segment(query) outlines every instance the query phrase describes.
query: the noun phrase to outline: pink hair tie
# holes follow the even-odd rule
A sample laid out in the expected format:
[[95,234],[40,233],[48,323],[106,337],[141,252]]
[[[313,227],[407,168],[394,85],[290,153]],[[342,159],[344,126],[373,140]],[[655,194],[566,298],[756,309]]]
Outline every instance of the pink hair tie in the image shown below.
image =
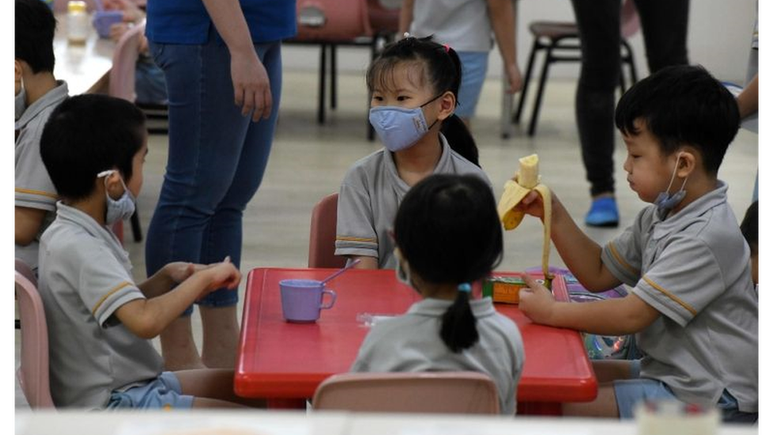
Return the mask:
[[443,46],[445,49],[446,53],[448,53],[450,49],[449,45],[447,44],[443,44]]

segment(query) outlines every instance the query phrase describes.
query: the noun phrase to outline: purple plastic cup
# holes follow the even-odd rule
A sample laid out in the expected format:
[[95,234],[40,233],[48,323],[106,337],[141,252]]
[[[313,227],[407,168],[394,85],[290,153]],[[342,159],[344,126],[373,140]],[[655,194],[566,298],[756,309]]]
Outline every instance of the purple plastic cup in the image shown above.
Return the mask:
[[[306,279],[286,279],[279,282],[283,315],[286,321],[294,323],[311,323],[316,321],[320,316],[321,309],[330,309],[334,304],[336,300],[336,294],[334,291],[325,289],[325,285],[321,281]],[[324,294],[329,294],[331,297],[330,303],[326,305],[322,303]]]
[[105,10],[101,11],[95,11],[93,18],[92,23],[98,34],[102,38],[110,38],[110,29],[113,24],[121,23],[123,20],[123,11],[117,10]]

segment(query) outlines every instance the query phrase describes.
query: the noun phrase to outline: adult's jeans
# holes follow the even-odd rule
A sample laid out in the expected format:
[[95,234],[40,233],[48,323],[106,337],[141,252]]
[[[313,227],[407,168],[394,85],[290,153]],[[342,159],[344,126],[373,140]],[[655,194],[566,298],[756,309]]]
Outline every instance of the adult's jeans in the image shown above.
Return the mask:
[[[620,26],[621,0],[572,0],[581,41],[582,63],[575,104],[576,119],[587,180],[591,183],[591,195],[614,191],[614,126],[615,92],[620,80]],[[689,0],[635,0],[643,33],[649,69],[652,73],[666,66],[688,64],[687,36]]]
[[[251,121],[252,113],[244,116],[234,102],[234,93],[230,71],[230,54],[225,44],[213,28],[206,43],[202,45],[164,44],[151,43],[151,52],[156,63],[165,72],[169,101],[169,156],[159,199],[148,232],[146,244],[146,269],[149,276],[171,261],[181,261],[207,264],[221,261],[228,255],[237,268],[240,264],[242,241],[242,218],[245,207],[260,185],[269,156],[279,107],[281,88],[281,48],[279,42],[255,44],[255,49],[269,75],[273,104],[270,118],[256,122]],[[211,307],[236,305],[238,298],[236,291],[221,289],[206,296],[199,304]],[[184,314],[191,315],[192,306]]]

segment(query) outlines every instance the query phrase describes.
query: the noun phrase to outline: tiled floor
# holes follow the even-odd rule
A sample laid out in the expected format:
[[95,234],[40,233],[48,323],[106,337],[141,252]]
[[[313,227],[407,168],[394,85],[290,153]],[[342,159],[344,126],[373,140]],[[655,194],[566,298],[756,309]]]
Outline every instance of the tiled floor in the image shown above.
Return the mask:
[[[326,125],[316,124],[317,78],[315,73],[287,71],[284,78],[281,112],[276,140],[262,186],[247,208],[244,219],[244,244],[242,258],[242,272],[261,266],[302,267],[306,266],[310,216],[313,205],[324,195],[337,191],[345,170],[355,161],[380,147],[379,143],[366,141],[366,95],[364,79],[362,75],[340,75],[338,109],[329,112]],[[589,204],[588,189],[581,161],[573,111],[574,81],[552,81],[548,84],[537,133],[534,138],[527,137],[522,128],[517,127],[511,139],[501,140],[499,126],[501,87],[499,80],[489,80],[485,86],[472,131],[480,149],[481,164],[495,186],[495,194],[499,197],[503,184],[518,167],[518,158],[533,153],[540,154],[542,180],[556,192],[575,219],[581,223]],[[729,199],[739,221],[749,203],[758,164],[757,135],[741,130],[725,157],[719,177],[729,183]],[[519,270],[540,264],[542,242],[542,226],[537,220],[527,218],[517,230],[505,234],[506,250],[501,270]],[[151,136],[149,143],[150,150],[144,172],[145,182],[138,204],[144,229],[147,226],[157,199],[166,161],[167,136]],[[625,150],[621,141],[616,150],[616,179],[622,223],[629,222],[644,205],[628,188],[622,168]],[[136,280],[144,279],[144,243],[133,243],[127,226],[127,248],[134,264]],[[588,229],[588,236],[601,243],[616,235],[621,229]],[[201,344],[201,327],[197,314],[193,316],[197,340]],[[16,407],[25,407],[26,403],[17,385]],[[561,259],[554,251],[550,257],[553,264],[562,265]],[[18,365],[19,337],[16,333],[16,360]]]

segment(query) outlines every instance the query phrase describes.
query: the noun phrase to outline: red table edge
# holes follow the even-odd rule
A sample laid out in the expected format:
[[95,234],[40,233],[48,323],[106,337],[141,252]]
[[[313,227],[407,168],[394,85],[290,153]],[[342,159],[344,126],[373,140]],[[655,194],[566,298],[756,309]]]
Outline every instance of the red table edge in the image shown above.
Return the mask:
[[[243,373],[240,367],[242,362],[238,360],[235,372],[234,387],[235,394],[241,397],[251,398],[284,399],[294,399],[311,398],[318,385],[335,373],[320,375],[300,375],[296,373],[291,374],[299,381],[287,386],[286,380],[289,374],[278,372],[260,375]],[[582,381],[579,385],[577,380],[569,380],[565,381],[574,387],[572,393],[556,394],[546,394],[545,385],[524,384],[520,382],[517,389],[517,401],[533,403],[586,402],[594,400],[598,393],[598,384],[590,360],[585,358],[591,377]],[[565,302],[569,301],[569,296],[564,279],[558,275],[553,282],[560,281],[560,285],[554,285],[555,299]],[[262,280],[269,270],[309,270],[305,268],[254,268],[248,274],[246,288],[251,288],[255,273],[262,273]],[[248,309],[253,294],[246,291],[243,312]],[[530,398],[524,401],[522,396],[532,396],[539,390],[544,399],[536,400]],[[240,329],[240,349],[245,341],[245,327]],[[574,331],[583,348],[580,332]],[[553,384],[562,385],[564,381],[554,379]],[[248,388],[239,387],[246,384],[252,385]],[[505,272],[493,272],[494,276]],[[310,393],[310,384],[314,386]],[[274,381],[279,378],[283,380]]]

